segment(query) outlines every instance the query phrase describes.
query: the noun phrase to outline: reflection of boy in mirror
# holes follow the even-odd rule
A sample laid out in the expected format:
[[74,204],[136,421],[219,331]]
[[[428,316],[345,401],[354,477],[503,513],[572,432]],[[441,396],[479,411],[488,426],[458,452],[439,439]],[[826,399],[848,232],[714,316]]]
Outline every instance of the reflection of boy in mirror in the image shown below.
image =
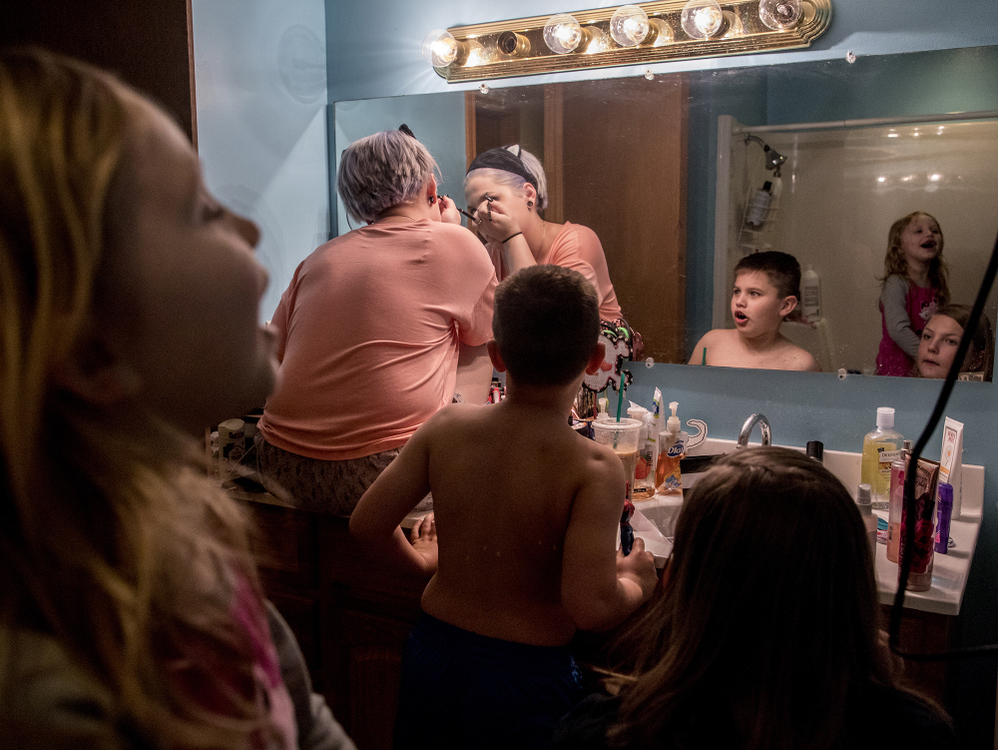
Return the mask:
[[792,255],[775,250],[746,256],[737,263],[731,302],[731,311],[736,329],[714,329],[705,334],[696,345],[689,363],[745,368],[805,371],[820,371],[813,356],[780,333],[780,325],[795,309],[799,301],[800,265]]

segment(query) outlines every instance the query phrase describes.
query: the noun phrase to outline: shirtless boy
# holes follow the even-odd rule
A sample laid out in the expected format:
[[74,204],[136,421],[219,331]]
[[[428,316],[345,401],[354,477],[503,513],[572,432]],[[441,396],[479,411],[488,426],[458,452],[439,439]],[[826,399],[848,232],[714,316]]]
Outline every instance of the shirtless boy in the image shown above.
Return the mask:
[[801,273],[799,263],[792,255],[775,250],[744,256],[735,267],[735,280],[731,301],[731,310],[736,329],[714,329],[705,334],[696,345],[689,363],[744,368],[808,371],[820,371],[819,367],[813,356],[780,333],[781,323],[798,305]]
[[[495,406],[450,405],[427,420],[365,494],[351,517],[350,529],[373,557],[385,558],[406,570],[433,575],[422,596],[423,614],[409,638],[403,660],[395,747],[546,747],[554,725],[579,696],[579,675],[567,646],[578,628],[596,630],[617,626],[649,596],[657,581],[653,560],[639,538],[627,558],[615,550],[615,537],[623,507],[625,483],[621,462],[611,450],[579,435],[568,424],[568,415],[585,373],[596,373],[603,360],[597,298],[590,284],[574,270],[546,265],[522,269],[497,287],[490,356],[497,370],[507,372],[507,397]],[[415,528],[411,545],[398,525],[428,491],[432,491],[435,515]]]

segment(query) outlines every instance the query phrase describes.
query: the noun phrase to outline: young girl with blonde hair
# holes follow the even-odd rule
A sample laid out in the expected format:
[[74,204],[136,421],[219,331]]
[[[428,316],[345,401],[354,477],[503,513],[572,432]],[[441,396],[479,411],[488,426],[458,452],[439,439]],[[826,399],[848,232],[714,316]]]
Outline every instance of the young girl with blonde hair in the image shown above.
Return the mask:
[[917,356],[920,336],[925,324],[940,305],[946,304],[949,297],[946,266],[943,256],[943,236],[937,220],[926,212],[916,211],[896,220],[890,229],[879,306],[882,317],[882,338],[876,360],[876,375],[910,376]]
[[80,63],[35,50],[0,51],[0,582],[0,746],[23,748],[296,748],[301,721],[281,675],[285,663],[275,646],[247,541],[247,528],[238,507],[203,474],[196,439],[206,425],[261,404],[273,386],[275,366],[271,333],[258,325],[258,304],[268,276],[253,256],[257,227],[216,203],[202,183],[198,160],[187,138],[163,112],[112,76]]

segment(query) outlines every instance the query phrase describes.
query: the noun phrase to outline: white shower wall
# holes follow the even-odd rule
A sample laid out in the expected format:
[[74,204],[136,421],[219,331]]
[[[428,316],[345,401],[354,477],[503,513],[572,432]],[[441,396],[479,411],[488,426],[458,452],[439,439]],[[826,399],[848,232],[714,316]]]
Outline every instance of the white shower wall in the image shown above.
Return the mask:
[[[769,220],[758,234],[741,230],[745,203],[753,191],[775,177],[763,167],[763,150],[756,142],[747,142],[736,126],[731,142],[731,172],[728,207],[728,293],[733,265],[751,248],[781,250],[795,255],[804,270],[810,263],[821,278],[824,321],[818,331],[803,331],[801,326],[784,326],[793,339],[807,342],[825,368],[872,373],[881,335],[881,317],[877,306],[889,228],[896,219],[915,210],[930,212],[939,222],[943,233],[952,302],[972,304],[998,232],[998,120],[969,121],[847,127],[831,129],[766,132],[764,127],[752,132],[786,157]],[[993,294],[988,310],[993,321],[996,313]]]

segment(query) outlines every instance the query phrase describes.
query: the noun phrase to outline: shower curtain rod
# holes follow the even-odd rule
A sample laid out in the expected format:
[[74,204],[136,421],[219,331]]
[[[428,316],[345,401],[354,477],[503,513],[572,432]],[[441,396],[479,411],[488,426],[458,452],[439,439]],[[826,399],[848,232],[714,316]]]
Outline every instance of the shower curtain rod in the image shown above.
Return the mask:
[[752,134],[757,133],[828,129],[882,125],[929,123],[935,122],[998,119],[998,111],[982,111],[978,112],[951,113],[934,115],[885,118],[856,119],[811,123],[801,123],[778,125],[750,126],[737,126],[731,131],[735,135]]

